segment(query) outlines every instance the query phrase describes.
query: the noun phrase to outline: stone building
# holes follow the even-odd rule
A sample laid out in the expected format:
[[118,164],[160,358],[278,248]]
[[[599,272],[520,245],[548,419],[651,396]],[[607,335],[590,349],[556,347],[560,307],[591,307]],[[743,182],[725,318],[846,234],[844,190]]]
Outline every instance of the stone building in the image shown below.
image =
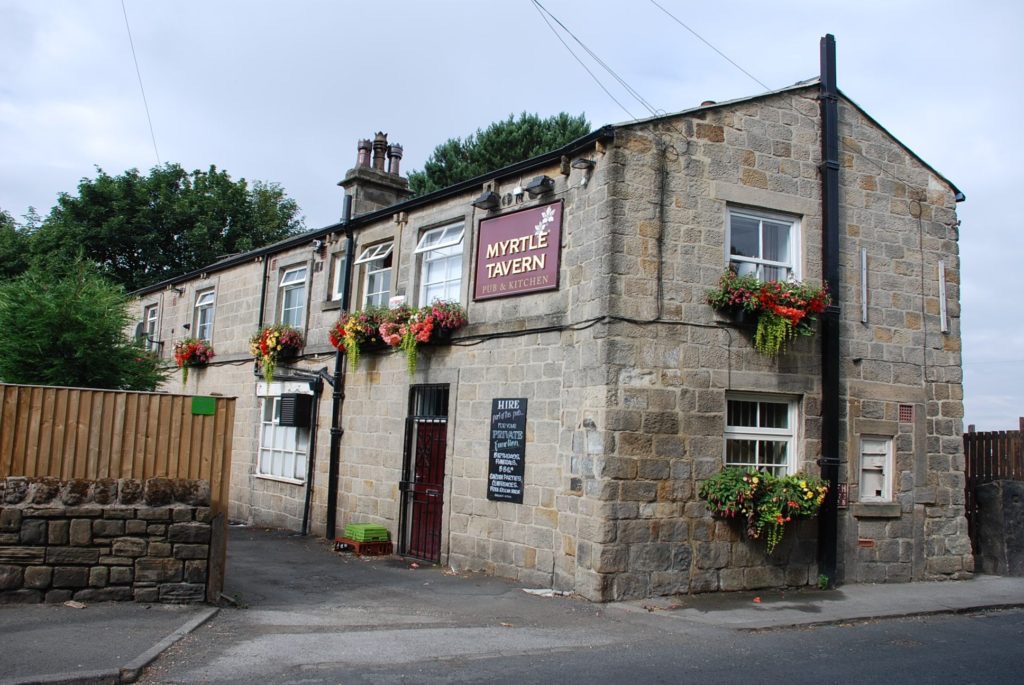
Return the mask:
[[[600,129],[563,148],[412,200],[397,165],[402,152],[383,136],[360,143],[356,166],[340,184],[354,201],[352,220],[318,229],[136,293],[143,330],[169,360],[173,341],[192,334],[212,341],[216,359],[189,374],[187,392],[237,396],[230,510],[233,519],[334,537],[349,521],[383,524],[403,553],[465,570],[481,570],[602,600],[818,582],[821,535],[832,537],[836,581],[868,582],[967,577],[974,569],[963,511],[962,401],[956,204],[963,194],[845,96],[837,94],[838,228],[837,353],[822,353],[822,336],[801,338],[776,359],[755,352],[749,330],[712,310],[704,298],[730,263],[778,278],[822,284],[825,219],[822,83],[817,79],[765,94]],[[836,464],[838,500],[830,532],[816,520],[799,523],[770,556],[734,526],[711,517],[697,494],[700,483],[721,469],[733,440],[782,457],[758,462],[781,471],[819,473],[819,462]],[[437,296],[462,302],[470,321],[445,345],[422,348],[412,377],[401,352],[365,352],[352,371],[327,338],[347,297],[351,309],[399,300],[418,307]],[[247,344],[255,329],[279,321],[292,323],[307,336],[301,356],[278,367],[269,385],[255,369]],[[521,480],[491,477],[496,430],[523,431]],[[837,366],[835,449],[828,449],[823,368],[830,357]],[[310,423],[282,418],[281,405],[311,409]],[[770,427],[735,417],[772,416]]]

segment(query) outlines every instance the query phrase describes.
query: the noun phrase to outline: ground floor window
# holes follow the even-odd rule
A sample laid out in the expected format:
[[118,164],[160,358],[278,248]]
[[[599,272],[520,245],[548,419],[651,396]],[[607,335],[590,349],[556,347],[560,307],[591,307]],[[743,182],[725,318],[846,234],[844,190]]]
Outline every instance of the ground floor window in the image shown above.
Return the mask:
[[300,483],[305,481],[306,476],[309,440],[309,427],[295,427],[281,424],[282,397],[278,394],[271,396],[262,397],[259,456],[257,475]]
[[771,472],[775,475],[784,475],[795,471],[795,450],[796,400],[774,397],[768,398],[756,395],[729,395],[727,399],[727,412],[725,434],[725,465],[756,468]]

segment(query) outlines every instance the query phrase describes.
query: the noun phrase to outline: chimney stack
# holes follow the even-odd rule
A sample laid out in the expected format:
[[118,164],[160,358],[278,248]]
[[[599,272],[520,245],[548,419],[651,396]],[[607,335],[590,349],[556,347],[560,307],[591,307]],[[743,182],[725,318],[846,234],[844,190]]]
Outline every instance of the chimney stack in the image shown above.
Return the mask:
[[359,139],[357,146],[357,158],[355,166],[347,172],[344,179],[338,183],[352,199],[352,216],[362,215],[388,207],[408,198],[411,193],[408,187],[408,180],[400,175],[400,161],[403,155],[403,148],[400,144],[388,145],[386,132],[377,132],[372,139]]

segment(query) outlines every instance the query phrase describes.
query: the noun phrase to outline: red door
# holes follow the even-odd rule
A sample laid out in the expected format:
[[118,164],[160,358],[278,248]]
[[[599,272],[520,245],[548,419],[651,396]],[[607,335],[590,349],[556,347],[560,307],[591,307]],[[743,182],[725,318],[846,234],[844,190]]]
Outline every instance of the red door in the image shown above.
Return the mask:
[[447,442],[447,410],[448,386],[413,387],[410,407],[412,414],[407,421],[405,477],[400,486],[404,496],[402,501],[404,527],[402,539],[402,552],[406,555],[433,562],[440,562],[443,515],[443,488]]

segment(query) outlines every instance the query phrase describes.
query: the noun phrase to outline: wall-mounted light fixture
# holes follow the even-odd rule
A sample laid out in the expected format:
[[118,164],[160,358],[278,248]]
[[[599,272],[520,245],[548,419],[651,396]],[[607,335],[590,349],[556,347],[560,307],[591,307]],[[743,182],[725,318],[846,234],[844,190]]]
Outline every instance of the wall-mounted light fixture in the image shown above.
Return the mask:
[[168,285],[166,289],[173,291],[179,296],[183,296],[185,292],[184,288],[177,287],[173,285]]
[[497,209],[500,205],[501,200],[499,195],[493,191],[487,190],[471,203],[474,207],[487,211]]
[[592,171],[597,164],[594,160],[586,158],[576,158],[571,164],[572,168],[578,169],[583,171],[582,178],[580,184],[581,187],[585,187],[588,183]]
[[550,177],[546,175],[542,175],[533,178],[524,188],[525,192],[532,198],[554,191],[554,180]]

